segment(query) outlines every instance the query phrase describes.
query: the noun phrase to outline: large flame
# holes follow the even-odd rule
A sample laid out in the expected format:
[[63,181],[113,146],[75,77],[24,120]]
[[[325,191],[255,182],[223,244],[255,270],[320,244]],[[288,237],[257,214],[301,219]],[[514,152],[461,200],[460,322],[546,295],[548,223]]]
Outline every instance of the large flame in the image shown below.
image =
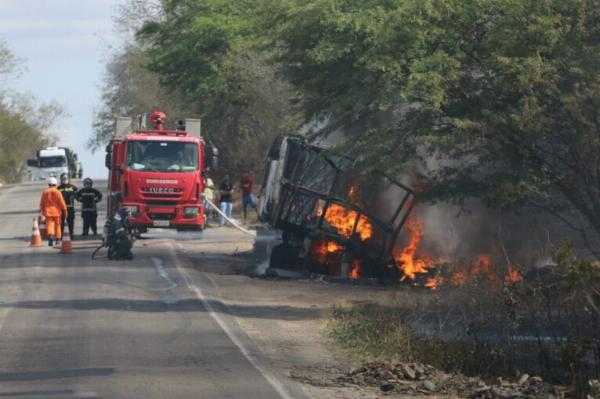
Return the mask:
[[[401,249],[397,246],[394,250],[394,258],[403,275],[400,280],[403,281],[408,279],[414,281],[418,284],[433,289],[445,284],[461,286],[471,282],[486,282],[493,286],[498,286],[502,283],[511,284],[522,280],[522,276],[513,265],[509,265],[508,270],[502,279],[498,268],[493,263],[490,256],[486,254],[481,254],[469,265],[465,265],[458,262],[452,262],[446,259],[433,257],[423,252],[419,247],[424,235],[424,224],[422,220],[410,217],[407,222],[407,229],[410,235],[410,242]],[[427,277],[437,266],[443,267],[443,273]],[[418,278],[419,274],[427,278],[423,281]]]
[[[355,223],[358,216],[357,212],[346,208],[337,204],[330,204],[325,214],[325,220],[342,236],[349,239],[353,232]],[[365,241],[371,238],[373,233],[373,227],[369,220],[364,216],[360,216],[356,225],[356,232],[362,241]],[[317,212],[317,216],[321,216],[324,210],[320,208]]]

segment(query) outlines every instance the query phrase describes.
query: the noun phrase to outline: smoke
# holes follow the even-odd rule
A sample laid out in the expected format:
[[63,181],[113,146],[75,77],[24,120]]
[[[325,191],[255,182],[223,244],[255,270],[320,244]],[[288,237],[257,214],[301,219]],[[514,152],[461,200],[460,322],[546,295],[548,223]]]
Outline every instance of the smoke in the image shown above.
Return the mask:
[[[550,264],[552,252],[566,239],[571,239],[578,254],[589,256],[589,252],[579,234],[554,217],[546,213],[529,209],[514,211],[492,209],[475,200],[470,200],[462,208],[455,205],[441,203],[432,205],[420,203],[413,212],[412,217],[421,219],[424,223],[424,234],[419,251],[435,257],[439,257],[453,261],[471,261],[480,254],[490,255],[495,262],[508,262],[525,267],[540,267]],[[406,231],[400,236],[406,241]]]
[[[484,205],[478,200],[474,199],[466,202],[462,207],[446,203],[426,204],[417,204],[410,216],[422,220],[424,225],[424,234],[417,253],[425,253],[431,257],[471,263],[477,256],[484,254],[490,256],[495,262],[508,262],[526,267],[540,267],[550,264],[553,251],[565,240],[572,240],[576,254],[586,257],[592,256],[580,234],[554,216],[538,210],[524,209],[516,211],[492,209]],[[390,221],[396,212],[406,192],[400,187],[386,183],[387,179],[375,179],[365,184],[359,184],[363,199],[362,204],[365,210],[385,222]],[[326,120],[306,125],[303,133],[325,147],[333,146],[344,142],[360,133],[365,128],[365,124],[357,123],[351,128],[339,129],[325,136],[312,135],[328,126],[330,122]],[[421,172],[436,170],[444,166],[455,165],[460,161],[452,160],[443,160],[421,153],[417,158],[422,161]],[[396,121],[403,112],[381,114],[379,124],[384,125]],[[403,246],[411,239],[405,227],[399,234],[397,245]],[[414,175],[400,176],[400,181],[410,187],[415,185]],[[404,207],[395,221],[394,228],[401,221],[408,207]]]

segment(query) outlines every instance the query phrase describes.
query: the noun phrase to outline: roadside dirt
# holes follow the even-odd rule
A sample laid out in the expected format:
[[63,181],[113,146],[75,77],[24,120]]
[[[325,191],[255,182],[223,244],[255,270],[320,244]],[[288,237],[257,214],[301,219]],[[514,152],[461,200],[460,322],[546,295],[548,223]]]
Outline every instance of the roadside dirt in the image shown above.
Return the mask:
[[355,365],[329,345],[323,331],[326,317],[334,306],[342,307],[365,303],[389,304],[394,303],[409,303],[425,293],[405,287],[362,286],[332,283],[315,280],[288,280],[251,277],[258,261],[252,257],[253,239],[243,235],[231,228],[211,228],[205,235],[206,239],[181,242],[184,253],[197,271],[204,273],[215,285],[220,300],[227,304],[236,317],[240,325],[256,343],[268,361],[283,374],[299,382],[306,393],[315,398],[368,398],[391,397],[375,387],[364,387],[335,381]]

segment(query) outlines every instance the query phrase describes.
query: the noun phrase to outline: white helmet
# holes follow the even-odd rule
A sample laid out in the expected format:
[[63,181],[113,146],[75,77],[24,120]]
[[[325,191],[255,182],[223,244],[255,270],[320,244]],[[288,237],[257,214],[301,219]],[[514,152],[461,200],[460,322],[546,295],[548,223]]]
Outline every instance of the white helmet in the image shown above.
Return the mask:
[[56,178],[54,177],[50,177],[48,180],[48,185],[51,186],[57,186],[58,183]]

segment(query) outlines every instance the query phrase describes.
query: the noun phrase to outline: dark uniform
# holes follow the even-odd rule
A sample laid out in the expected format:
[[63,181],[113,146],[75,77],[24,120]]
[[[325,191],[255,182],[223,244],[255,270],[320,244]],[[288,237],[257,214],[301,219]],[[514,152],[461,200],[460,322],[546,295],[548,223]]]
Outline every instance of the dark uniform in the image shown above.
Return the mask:
[[97,212],[96,203],[101,201],[102,195],[100,192],[92,187],[84,187],[77,192],[76,199],[82,204],[81,209],[81,213],[83,221],[83,235],[87,236],[91,227],[93,234],[97,236]]
[[68,212],[66,216],[62,215],[61,228],[64,236],[65,218],[69,228],[69,233],[72,240],[74,233],[75,207],[75,199],[77,192],[77,187],[69,183],[58,185],[58,190],[60,191],[67,206]]

